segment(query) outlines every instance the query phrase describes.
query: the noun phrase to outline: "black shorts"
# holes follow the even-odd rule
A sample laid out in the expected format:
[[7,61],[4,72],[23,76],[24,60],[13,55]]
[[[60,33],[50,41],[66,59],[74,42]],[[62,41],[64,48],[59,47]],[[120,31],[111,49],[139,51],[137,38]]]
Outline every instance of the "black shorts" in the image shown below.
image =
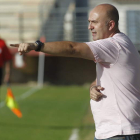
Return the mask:
[[0,86],[2,83],[2,68],[0,68]]

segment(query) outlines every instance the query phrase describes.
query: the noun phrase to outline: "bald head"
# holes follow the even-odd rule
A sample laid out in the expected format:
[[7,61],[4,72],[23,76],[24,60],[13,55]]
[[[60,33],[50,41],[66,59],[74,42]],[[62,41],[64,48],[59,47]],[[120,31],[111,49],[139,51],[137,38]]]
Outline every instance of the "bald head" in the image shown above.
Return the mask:
[[90,12],[89,16],[89,20],[88,18],[89,24],[88,28],[91,32],[93,37],[93,40],[105,39],[106,38],[111,37],[115,34],[119,32],[120,32],[118,28],[118,24],[119,16],[118,11],[113,5],[107,4],[102,4],[97,6]]
[[115,6],[114,6],[110,4],[101,4],[97,6],[91,11],[95,11],[99,13],[100,14],[104,13],[104,16],[106,16],[106,18],[108,21],[113,20],[115,22],[115,26],[118,27],[119,15],[118,11]]

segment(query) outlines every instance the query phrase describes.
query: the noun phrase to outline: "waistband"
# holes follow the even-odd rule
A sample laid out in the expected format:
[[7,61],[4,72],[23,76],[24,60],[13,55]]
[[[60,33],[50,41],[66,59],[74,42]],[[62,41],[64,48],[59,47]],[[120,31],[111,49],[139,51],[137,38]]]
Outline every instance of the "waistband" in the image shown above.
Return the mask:
[[140,136],[140,134],[133,134],[131,135],[119,135],[113,136],[113,138],[115,137],[119,137],[132,136]]

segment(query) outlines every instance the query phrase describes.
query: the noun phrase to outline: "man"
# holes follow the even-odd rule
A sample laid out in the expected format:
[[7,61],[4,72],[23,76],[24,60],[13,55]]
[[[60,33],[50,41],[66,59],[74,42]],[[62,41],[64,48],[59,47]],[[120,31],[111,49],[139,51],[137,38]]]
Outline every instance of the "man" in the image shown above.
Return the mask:
[[90,90],[91,92],[91,107],[96,126],[95,139],[117,139],[122,140],[126,139],[127,140],[131,139],[136,140],[140,140],[140,84],[140,58],[138,53],[136,49],[131,42],[127,36],[119,31],[118,27],[118,23],[119,17],[117,9],[113,6],[109,4],[102,4],[97,6],[90,12],[89,19],[89,30],[91,30],[93,38],[93,42],[80,43],[67,41],[42,43],[38,41],[34,43],[10,44],[14,47],[18,47],[18,50],[21,55],[28,52],[32,50],[40,51],[58,56],[73,57],[77,57],[96,61],[97,67],[97,83],[98,87],[91,86]]
[[12,58],[12,56],[4,40],[0,39],[0,86],[2,83],[2,74],[3,76],[2,72],[3,74],[3,68],[5,64],[5,69],[4,74],[5,72],[4,77],[4,83],[7,83],[5,84],[9,83],[10,77],[10,68],[11,70],[10,65],[10,61]]

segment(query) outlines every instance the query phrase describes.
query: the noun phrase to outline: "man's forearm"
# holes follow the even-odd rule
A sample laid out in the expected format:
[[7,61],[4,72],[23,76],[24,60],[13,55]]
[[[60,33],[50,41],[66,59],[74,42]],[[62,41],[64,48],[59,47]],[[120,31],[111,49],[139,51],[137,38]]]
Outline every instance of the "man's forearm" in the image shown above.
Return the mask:
[[48,42],[44,43],[44,44],[41,49],[42,53],[43,52],[57,56],[61,56],[72,57],[76,57],[77,55],[77,58],[80,54],[78,50],[78,46],[76,42],[64,41],[60,41],[56,42]]
[[47,42],[42,45],[41,46],[41,51],[40,49],[40,45],[39,45],[36,43],[26,43],[14,44],[10,44],[10,46],[14,47],[18,47],[18,51],[20,55],[22,55],[29,52],[33,50],[40,51],[44,52],[45,53],[51,54],[55,56],[59,56],[72,57],[82,58],[92,60],[94,60],[94,56],[92,52],[86,43],[73,42],[69,41],[57,41],[55,42]]
[[95,86],[96,86],[96,80],[95,78],[94,82],[91,83],[90,88],[90,89]]

